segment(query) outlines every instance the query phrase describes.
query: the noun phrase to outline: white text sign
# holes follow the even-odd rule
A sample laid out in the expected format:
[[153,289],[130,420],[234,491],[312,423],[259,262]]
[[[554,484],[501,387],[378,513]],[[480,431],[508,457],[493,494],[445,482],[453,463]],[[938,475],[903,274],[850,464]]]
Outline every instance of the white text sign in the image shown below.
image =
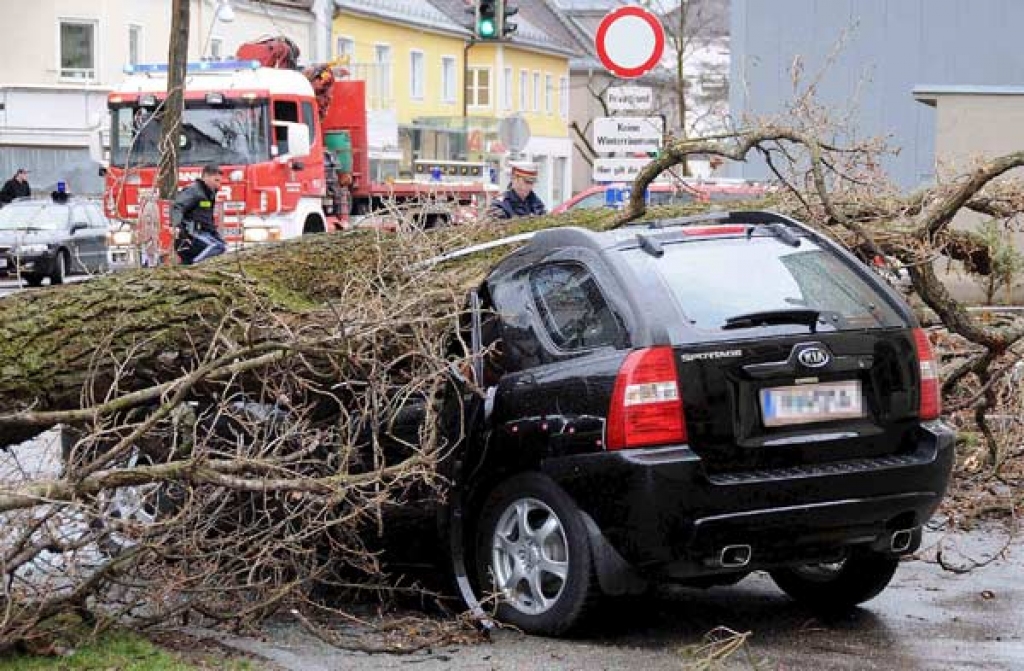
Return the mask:
[[649,158],[597,158],[593,165],[593,181],[598,182],[630,182],[634,181],[642,169],[648,165],[653,159]]
[[601,153],[625,153],[658,151],[661,147],[664,130],[664,122],[662,117],[600,117],[594,120],[594,149]]
[[609,110],[617,111],[649,110],[653,108],[653,89],[649,87],[629,86],[607,88],[605,100]]

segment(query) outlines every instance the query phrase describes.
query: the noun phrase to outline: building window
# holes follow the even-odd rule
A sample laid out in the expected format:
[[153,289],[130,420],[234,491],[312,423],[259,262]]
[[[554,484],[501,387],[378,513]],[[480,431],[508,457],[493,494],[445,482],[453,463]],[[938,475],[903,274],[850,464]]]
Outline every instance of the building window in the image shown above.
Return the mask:
[[564,187],[565,183],[567,168],[567,157],[555,157],[554,161],[552,183],[552,193],[551,202],[557,204],[562,202],[565,198],[565,191]]
[[96,79],[96,38],[97,26],[95,22],[86,21],[60,20],[60,77],[74,79]]
[[349,62],[354,59],[355,43],[352,38],[344,37],[337,37],[335,45],[335,59],[340,59],[347,58]]
[[377,81],[376,94],[378,103],[386,103],[391,100],[391,48],[389,45],[375,44],[376,83]]
[[467,104],[472,107],[488,107],[492,104],[490,100],[491,94],[490,69],[485,67],[474,67],[467,70],[466,95]]
[[545,74],[545,113],[550,115],[553,111],[553,97],[554,93],[553,88],[553,78],[551,74]]
[[541,92],[540,93],[541,80],[541,76],[539,72],[535,71],[534,70],[533,77],[532,111],[538,112],[540,108]]
[[520,73],[519,96],[519,110],[525,113],[528,109],[528,72],[525,70],[521,70]]
[[513,69],[506,67],[503,72],[502,101],[502,108],[505,110],[511,110],[513,97],[512,93],[513,79]]
[[210,40],[210,59],[216,61],[222,59],[223,51],[223,38],[217,37],[212,37]]
[[442,90],[442,102],[452,104],[456,102],[457,79],[456,70],[456,61],[455,57],[449,56],[442,56],[441,60]]
[[569,115],[569,77],[560,77],[559,82],[559,101],[561,117],[567,119]]
[[414,50],[410,52],[410,97],[416,100],[423,100],[425,89],[425,60],[423,51]]
[[142,45],[142,26],[138,25],[130,25],[128,39],[128,64],[133,65],[138,65],[141,59]]

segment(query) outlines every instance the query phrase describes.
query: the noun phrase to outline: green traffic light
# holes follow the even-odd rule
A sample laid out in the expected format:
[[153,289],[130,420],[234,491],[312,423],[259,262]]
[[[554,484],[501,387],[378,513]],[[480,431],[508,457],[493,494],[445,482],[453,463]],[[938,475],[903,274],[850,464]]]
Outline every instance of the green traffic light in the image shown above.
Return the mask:
[[477,31],[479,36],[485,38],[494,37],[496,33],[496,27],[495,22],[490,18],[480,20]]

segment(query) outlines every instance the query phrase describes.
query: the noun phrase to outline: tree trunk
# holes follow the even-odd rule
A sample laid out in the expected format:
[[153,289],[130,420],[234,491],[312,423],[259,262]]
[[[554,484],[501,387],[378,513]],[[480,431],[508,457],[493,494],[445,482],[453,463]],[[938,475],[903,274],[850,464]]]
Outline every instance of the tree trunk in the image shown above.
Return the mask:
[[158,177],[159,194],[161,199],[170,200],[176,195],[178,182],[178,145],[184,101],[183,94],[187,63],[187,53],[189,36],[190,0],[174,0],[168,55],[168,73],[167,94],[162,115],[161,159]]

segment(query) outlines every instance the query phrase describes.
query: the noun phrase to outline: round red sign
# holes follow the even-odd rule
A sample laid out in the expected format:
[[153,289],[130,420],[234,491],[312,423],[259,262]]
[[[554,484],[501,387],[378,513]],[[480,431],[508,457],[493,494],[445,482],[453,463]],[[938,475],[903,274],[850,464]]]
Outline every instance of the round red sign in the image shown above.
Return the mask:
[[598,55],[603,65],[611,72],[620,78],[635,78],[647,73],[657,65],[663,55],[665,44],[665,37],[663,27],[656,16],[647,10],[637,6],[625,6],[612,11],[603,18],[596,33],[595,42]]

